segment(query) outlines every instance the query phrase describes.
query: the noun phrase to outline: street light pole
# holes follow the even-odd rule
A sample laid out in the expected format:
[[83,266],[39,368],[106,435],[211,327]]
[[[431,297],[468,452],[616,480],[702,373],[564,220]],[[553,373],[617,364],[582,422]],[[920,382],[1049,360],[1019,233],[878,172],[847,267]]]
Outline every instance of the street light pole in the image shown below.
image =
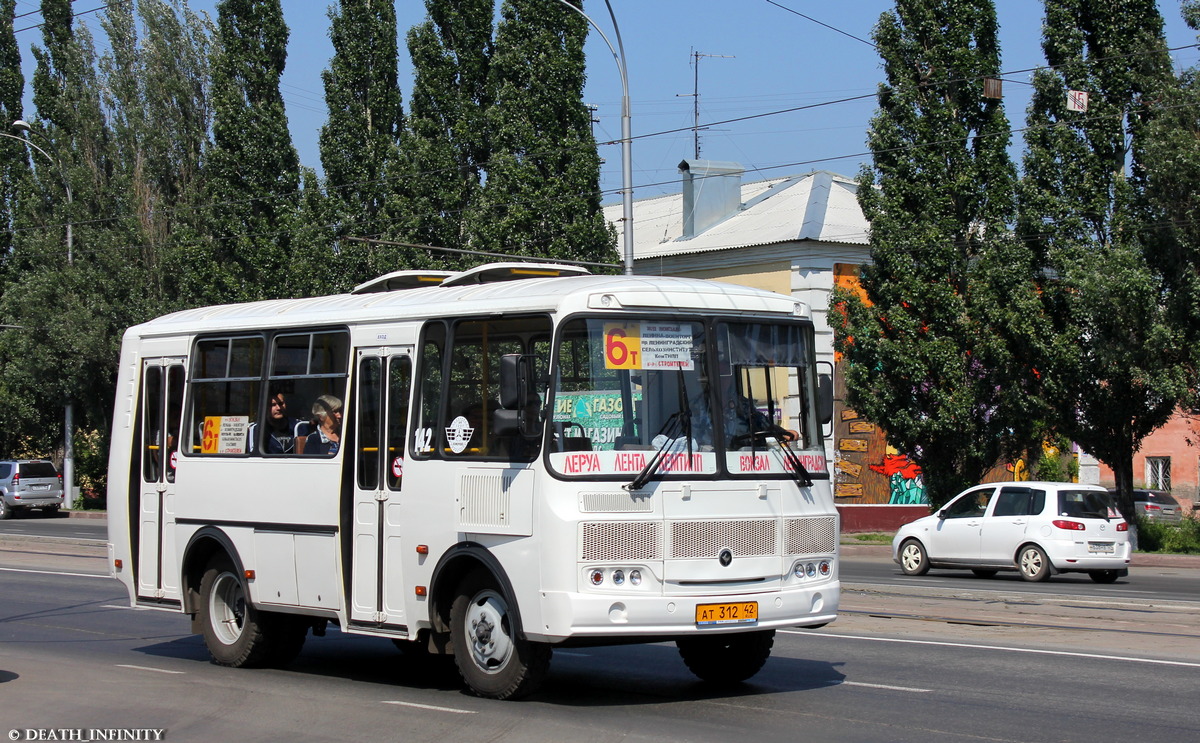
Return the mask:
[[[66,236],[67,261],[69,266],[73,264],[73,224],[71,219],[73,208],[73,195],[61,159],[31,141],[27,135],[36,133],[28,122],[19,119],[12,122],[12,129],[27,134],[19,137],[11,134],[0,133],[0,135],[18,140],[40,153],[55,166],[63,185],[67,203]],[[69,399],[65,402],[64,423],[64,443],[63,476],[65,492],[64,506],[70,508],[74,501],[74,489],[75,479],[74,475],[73,436],[73,400]],[[50,149],[54,149],[53,143],[41,133]]]
[[622,179],[624,266],[624,274],[633,275],[634,254],[633,227],[631,142],[631,111],[626,61],[620,32],[610,0],[605,0],[617,41],[616,49],[598,25],[578,7],[564,0],[557,0],[562,4],[578,13],[597,31],[612,53],[620,74],[622,89],[621,141],[622,163]]

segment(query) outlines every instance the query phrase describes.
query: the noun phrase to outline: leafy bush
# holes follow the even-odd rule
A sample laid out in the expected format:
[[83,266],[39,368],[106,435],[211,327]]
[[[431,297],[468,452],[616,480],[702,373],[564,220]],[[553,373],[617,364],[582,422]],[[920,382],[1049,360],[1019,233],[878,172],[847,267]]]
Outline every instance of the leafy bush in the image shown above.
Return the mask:
[[1200,520],[1188,516],[1179,525],[1151,522],[1139,517],[1138,526],[1139,551],[1146,552],[1185,553],[1185,554],[1200,553]]

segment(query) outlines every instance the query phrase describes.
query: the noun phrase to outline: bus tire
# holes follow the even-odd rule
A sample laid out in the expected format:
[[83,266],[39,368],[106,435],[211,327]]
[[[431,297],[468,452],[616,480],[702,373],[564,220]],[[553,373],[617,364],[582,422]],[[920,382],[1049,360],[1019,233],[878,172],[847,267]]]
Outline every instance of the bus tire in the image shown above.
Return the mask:
[[234,667],[252,667],[264,665],[270,660],[270,653],[261,613],[248,602],[246,586],[227,557],[220,555],[210,561],[202,577],[200,585],[201,604],[200,608],[203,637],[213,661],[219,665]]
[[552,651],[549,645],[520,639],[515,631],[512,612],[508,600],[488,572],[477,570],[467,575],[460,584],[450,610],[451,631],[455,662],[462,680],[471,691],[481,697],[501,700],[522,698],[534,692],[542,682],[548,672]]
[[260,623],[264,625],[264,634],[269,647],[265,659],[265,665],[278,668],[290,664],[299,654],[305,644],[310,623],[304,617],[282,614],[260,612]]
[[688,669],[701,680],[712,683],[725,684],[739,683],[752,677],[761,669],[770,655],[773,645],[775,629],[741,633],[684,637],[677,640],[677,648]]

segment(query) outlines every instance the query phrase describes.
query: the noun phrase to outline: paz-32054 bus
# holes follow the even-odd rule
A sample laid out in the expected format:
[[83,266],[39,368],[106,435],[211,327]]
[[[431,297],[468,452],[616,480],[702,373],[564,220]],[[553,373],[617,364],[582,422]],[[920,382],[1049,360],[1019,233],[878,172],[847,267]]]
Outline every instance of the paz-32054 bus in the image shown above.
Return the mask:
[[526,695],[546,676],[553,647],[674,640],[687,667],[704,680],[733,683],[753,676],[768,659],[776,627],[818,627],[834,619],[839,601],[838,524],[820,430],[831,409],[829,386],[818,379],[809,310],[790,297],[728,284],[676,278],[592,275],[564,266],[509,263],[456,272],[397,272],[366,283],[347,295],[210,307],[177,312],[128,329],[122,346],[109,471],[109,532],[113,573],[128,589],[132,605],[188,613],[216,663],[232,666],[279,665],[294,659],[310,631],[321,635],[331,621],[343,632],[387,637],[413,652],[452,654],[467,686],[477,694],[498,699]]

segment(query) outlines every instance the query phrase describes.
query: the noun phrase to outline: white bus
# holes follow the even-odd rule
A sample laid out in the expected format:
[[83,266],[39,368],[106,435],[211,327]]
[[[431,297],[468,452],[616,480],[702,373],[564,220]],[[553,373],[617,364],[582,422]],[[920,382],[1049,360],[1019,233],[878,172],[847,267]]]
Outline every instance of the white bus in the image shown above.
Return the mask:
[[838,526],[821,432],[833,404],[827,376],[818,381],[811,319],[805,305],[783,295],[721,283],[677,278],[596,275],[561,265],[507,263],[459,272],[395,272],[339,296],[259,302],[180,311],[131,328],[122,343],[109,468],[108,523],[113,575],[128,588],[131,605],[188,613],[216,663],[231,666],[280,665],[296,657],[310,631],[320,636],[331,621],[343,632],[387,637],[411,652],[452,654],[467,687],[483,697],[526,696],[545,678],[553,647],[674,641],[687,667],[704,680],[736,683],[757,673],[769,656],[776,627],[818,627],[834,620],[839,600]]

